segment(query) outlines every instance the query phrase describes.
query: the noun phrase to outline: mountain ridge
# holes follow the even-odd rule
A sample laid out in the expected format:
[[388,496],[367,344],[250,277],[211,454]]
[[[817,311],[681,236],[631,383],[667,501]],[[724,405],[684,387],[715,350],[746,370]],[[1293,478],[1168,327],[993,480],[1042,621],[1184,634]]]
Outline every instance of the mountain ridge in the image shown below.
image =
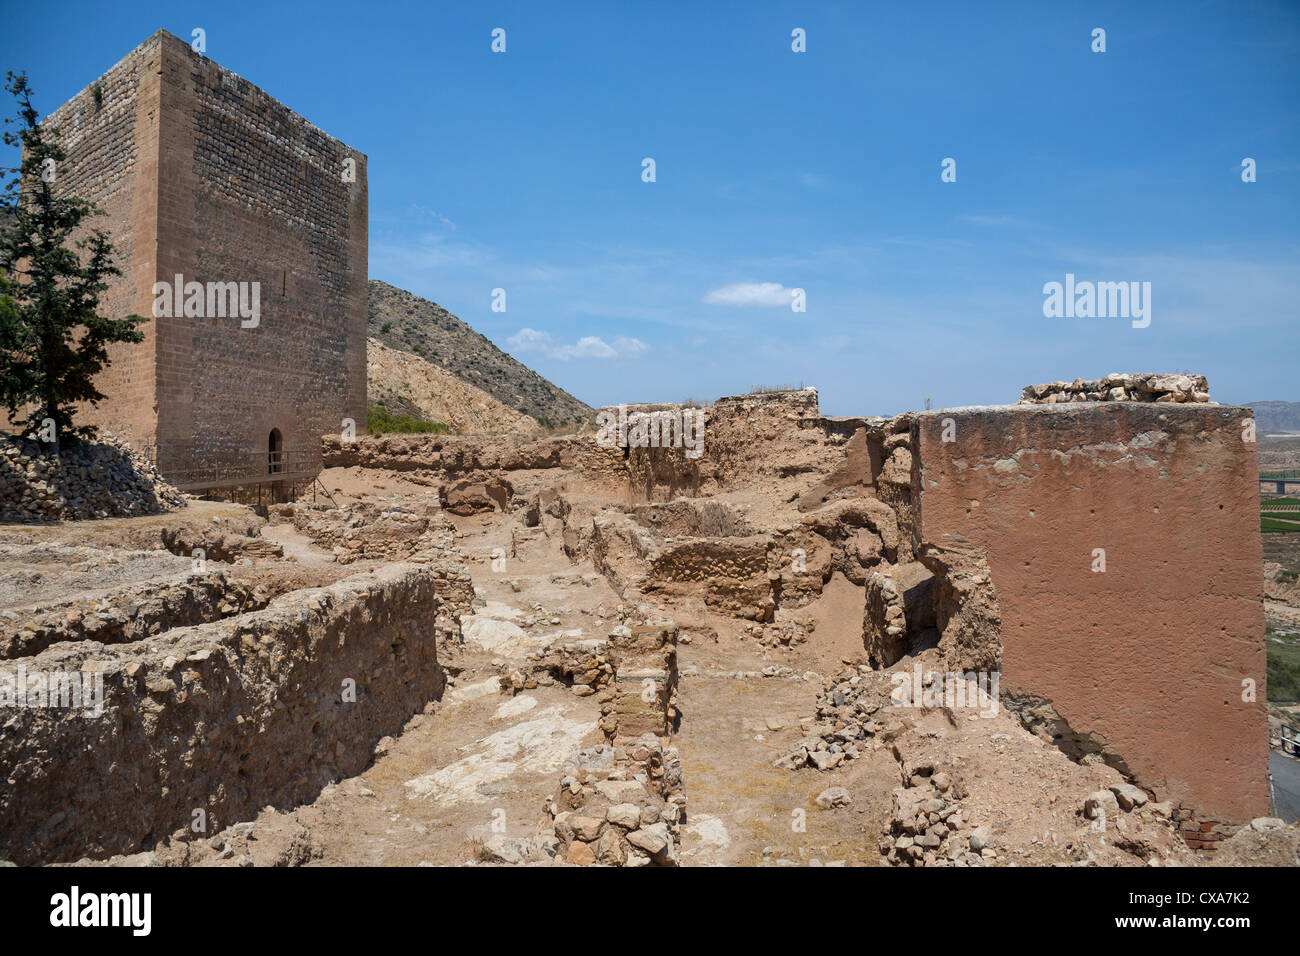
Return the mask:
[[1300,434],[1300,402],[1291,402],[1275,400],[1244,403],[1248,407],[1255,411],[1256,426],[1259,431],[1266,434],[1275,433],[1291,433]]
[[537,421],[542,427],[554,429],[574,427],[590,420],[595,410],[507,354],[471,326],[436,303],[385,282],[371,278],[368,283],[368,306],[367,335],[388,348],[413,355],[447,372],[471,387],[481,390],[509,408]]

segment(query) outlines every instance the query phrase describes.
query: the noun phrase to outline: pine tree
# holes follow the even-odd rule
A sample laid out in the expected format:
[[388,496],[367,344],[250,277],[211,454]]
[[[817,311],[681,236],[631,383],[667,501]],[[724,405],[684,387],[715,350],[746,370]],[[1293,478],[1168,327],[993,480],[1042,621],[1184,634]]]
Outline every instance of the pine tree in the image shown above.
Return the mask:
[[108,345],[121,342],[139,343],[144,336],[135,326],[148,320],[135,314],[117,320],[99,315],[99,297],[107,288],[107,280],[122,273],[113,263],[113,248],[105,231],[81,227],[84,221],[102,212],[89,200],[54,193],[60,164],[65,158],[56,129],[40,126],[26,75],[9,71],[4,86],[17,100],[17,116],[6,120],[5,145],[21,147],[21,166],[3,169],[3,199],[0,203],[0,400],[25,433],[52,440],[55,453],[61,438],[74,442],[95,437],[95,427],[73,424],[72,415],[76,403],[96,404],[105,397],[94,387],[94,376],[108,365]]

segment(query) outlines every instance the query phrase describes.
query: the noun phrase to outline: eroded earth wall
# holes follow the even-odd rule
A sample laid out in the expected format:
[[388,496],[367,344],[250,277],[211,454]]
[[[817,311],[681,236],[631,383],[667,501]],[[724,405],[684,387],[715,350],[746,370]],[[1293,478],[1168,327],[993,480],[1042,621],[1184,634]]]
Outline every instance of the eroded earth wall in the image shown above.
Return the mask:
[[1143,403],[1078,403],[954,409],[916,414],[912,428],[913,488],[919,538],[942,547],[985,552],[1002,613],[1003,695],[1031,698],[1055,715],[1055,729],[1089,741],[1141,785],[1187,809],[1212,840],[1215,823],[1241,822],[1267,813],[1269,800],[1265,676],[1256,446],[1243,438],[1250,409],[1203,404]]

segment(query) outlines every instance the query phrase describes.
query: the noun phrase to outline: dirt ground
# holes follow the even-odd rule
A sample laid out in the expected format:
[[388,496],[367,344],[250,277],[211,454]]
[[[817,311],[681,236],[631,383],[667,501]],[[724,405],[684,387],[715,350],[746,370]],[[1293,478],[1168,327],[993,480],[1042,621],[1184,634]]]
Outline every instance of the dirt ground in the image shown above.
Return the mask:
[[[675,848],[681,866],[893,865],[919,861],[924,837],[927,865],[1197,865],[1214,860],[1179,840],[1169,806],[1140,799],[1123,810],[1111,794],[1125,779],[1099,759],[1076,762],[1005,709],[891,703],[890,687],[916,663],[939,664],[935,646],[881,670],[870,667],[864,638],[865,568],[896,543],[885,526],[855,525],[837,541],[821,588],[765,608],[746,587],[784,572],[744,570],[745,543],[759,531],[779,537],[805,520],[798,508],[820,476],[811,451],[808,463],[766,484],[714,494],[703,512],[700,498],[644,509],[587,488],[574,473],[511,471],[513,505],[492,505],[487,485],[469,517],[444,508],[448,477],[433,471],[335,467],[320,475],[336,510],[299,506],[257,514],[242,506],[200,500],[176,515],[0,529],[0,613],[32,601],[78,599],[187,569],[198,547],[233,580],[259,588],[269,598],[300,588],[320,587],[397,560],[461,563],[473,578],[473,613],[461,617],[461,641],[438,645],[447,690],[378,746],[364,772],[328,786],[306,805],[269,807],[251,820],[214,820],[202,834],[180,832],[151,851],[106,862],[181,865],[477,865],[554,863],[555,824],[545,808],[577,753],[604,743],[601,702],[590,687],[544,679],[517,681],[537,653],[575,641],[603,641],[624,621],[674,620],[677,625],[676,722],[667,743],[678,750],[687,801]],[[807,757],[825,734],[853,730],[843,699],[885,701],[868,709],[870,731],[823,770]],[[1225,859],[1298,864],[1293,828],[1237,837]],[[710,522],[730,529],[700,578],[691,579],[690,545]],[[665,556],[681,556],[680,577],[649,580],[643,571]],[[930,798],[916,832],[905,807]],[[606,520],[608,541],[576,540]],[[881,502],[866,501],[863,520],[879,520]],[[1269,617],[1289,617],[1294,609],[1273,600]],[[859,495],[852,482],[817,494]]]
[[[866,660],[861,640],[862,590],[839,576],[796,616],[813,624],[808,641],[788,647],[763,647],[747,632],[748,623],[713,612],[698,600],[665,600],[652,610],[679,621],[679,727],[671,742],[680,750],[688,802],[679,851],[681,865],[888,865],[879,843],[890,830],[892,793],[906,782],[904,768],[926,753],[964,777],[964,806],[972,821],[991,830],[989,865],[1196,863],[1194,855],[1149,819],[1130,846],[1116,829],[1098,834],[1079,811],[1087,795],[1122,780],[1110,767],[1077,765],[1004,712],[992,718],[935,709],[906,714],[899,734],[829,772],[784,769],[774,764],[803,738],[829,676]],[[464,621],[465,644],[438,650],[451,679],[447,693],[379,746],[367,771],[328,787],[308,806],[268,809],[251,821],[213,821],[213,839],[176,841],[146,857],[151,861],[197,865],[428,865],[500,863],[481,849],[491,838],[536,839],[550,824],[542,809],[567,758],[600,742],[598,704],[559,684],[513,694],[500,675],[524,654],[561,638],[602,637],[616,621],[621,598],[589,562],[572,564],[557,540],[524,528],[516,516],[452,517],[457,549],[472,573],[478,597],[475,616]],[[283,546],[283,557],[235,565],[241,574],[266,577],[293,568],[310,579],[340,576],[335,557],[283,522],[264,527],[261,534]],[[332,475],[336,491],[354,501],[400,488],[406,502],[436,494],[429,488],[382,477],[363,486]],[[816,799],[831,787],[844,787],[849,802],[823,810]],[[188,519],[220,517],[224,509],[203,503]],[[493,561],[513,546],[516,557]]]

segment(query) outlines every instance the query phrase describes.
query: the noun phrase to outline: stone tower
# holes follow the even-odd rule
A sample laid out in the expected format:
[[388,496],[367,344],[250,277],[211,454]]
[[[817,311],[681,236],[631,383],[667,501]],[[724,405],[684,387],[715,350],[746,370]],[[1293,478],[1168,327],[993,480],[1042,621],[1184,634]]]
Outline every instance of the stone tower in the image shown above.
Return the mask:
[[[99,425],[154,456],[163,472],[179,482],[241,472],[266,473],[268,452],[278,447],[295,467],[318,464],[321,434],[339,434],[345,418],[365,427],[368,206],[366,156],[328,135],[251,83],[214,63],[171,34],[160,30],[44,121],[55,126],[68,156],[58,171],[57,188],[97,202],[106,214],[91,223],[110,233],[122,273],[101,299],[103,314],[148,316],[141,344],[115,346],[98,386],[108,399],[79,413],[79,419]],[[182,296],[160,295],[164,286],[181,288]]]

